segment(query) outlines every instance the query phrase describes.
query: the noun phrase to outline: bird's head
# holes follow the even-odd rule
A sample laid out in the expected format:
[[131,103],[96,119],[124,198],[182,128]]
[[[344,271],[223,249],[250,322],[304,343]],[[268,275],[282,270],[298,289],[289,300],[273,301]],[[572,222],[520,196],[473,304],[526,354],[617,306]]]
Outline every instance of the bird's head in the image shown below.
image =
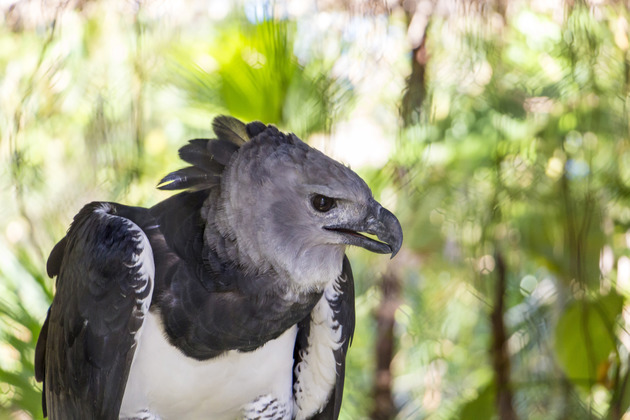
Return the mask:
[[246,261],[258,267],[269,264],[276,270],[289,275],[296,286],[302,290],[321,290],[328,281],[340,273],[345,250],[348,245],[358,246],[377,253],[396,255],[402,244],[402,229],[396,217],[374,200],[370,188],[355,172],[306,144],[293,134],[284,134],[274,127],[258,123],[244,124],[237,120],[223,120],[222,128],[230,124],[229,133],[218,127],[215,119],[215,132],[220,139],[222,134],[229,136],[233,133],[246,133],[249,141],[241,143],[225,164],[220,183],[220,210],[227,226],[238,245],[239,253]]

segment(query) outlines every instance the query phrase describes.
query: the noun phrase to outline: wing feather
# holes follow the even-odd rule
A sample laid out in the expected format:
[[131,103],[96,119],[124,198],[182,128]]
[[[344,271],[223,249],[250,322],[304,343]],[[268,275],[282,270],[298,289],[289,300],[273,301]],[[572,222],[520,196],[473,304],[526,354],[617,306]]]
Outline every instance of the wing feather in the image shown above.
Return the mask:
[[147,237],[137,224],[118,214],[121,212],[139,219],[148,216],[147,210],[106,203],[91,203],[84,207],[75,218],[65,238],[54,249],[48,264],[49,273],[57,275],[57,291],[38,341],[36,352],[36,364],[37,380],[44,380],[44,396],[43,407],[52,420],[95,419],[104,420],[117,419],[130,367],[137,343],[136,338],[149,307],[153,290],[154,266],[152,251]]

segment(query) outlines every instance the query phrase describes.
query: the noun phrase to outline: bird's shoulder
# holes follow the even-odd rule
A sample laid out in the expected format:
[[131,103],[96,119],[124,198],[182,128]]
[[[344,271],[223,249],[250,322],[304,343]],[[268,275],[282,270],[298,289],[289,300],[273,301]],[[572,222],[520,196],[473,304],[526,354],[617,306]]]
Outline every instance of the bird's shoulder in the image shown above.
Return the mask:
[[[66,235],[52,251],[47,266],[49,274],[57,277],[57,291],[38,340],[35,361],[36,379],[44,381],[45,398],[57,401],[50,407],[51,417],[62,418],[69,412],[80,413],[83,417],[111,418],[120,406],[126,377],[134,351],[137,333],[148,310],[153,289],[154,268],[151,247],[143,230],[133,220],[146,220],[146,209],[129,207],[107,202],[95,202],[87,205],[76,215]],[[115,379],[108,381],[103,380],[110,375]],[[47,407],[44,399],[44,413]]]

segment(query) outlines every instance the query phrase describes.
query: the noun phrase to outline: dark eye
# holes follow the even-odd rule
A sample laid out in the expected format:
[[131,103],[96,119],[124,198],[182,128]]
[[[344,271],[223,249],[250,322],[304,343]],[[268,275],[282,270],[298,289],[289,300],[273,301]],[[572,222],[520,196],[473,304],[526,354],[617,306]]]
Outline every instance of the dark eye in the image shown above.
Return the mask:
[[327,212],[335,206],[335,199],[318,194],[312,197],[311,202],[314,209],[320,212]]

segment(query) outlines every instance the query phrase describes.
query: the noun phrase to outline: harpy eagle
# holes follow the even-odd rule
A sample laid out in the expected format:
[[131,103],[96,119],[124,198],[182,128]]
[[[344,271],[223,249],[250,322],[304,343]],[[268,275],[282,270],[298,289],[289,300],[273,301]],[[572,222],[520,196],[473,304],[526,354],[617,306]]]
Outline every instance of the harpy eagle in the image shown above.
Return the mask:
[[36,378],[43,383],[43,410],[52,420],[125,419],[161,420],[306,419],[338,419],[343,391],[345,360],[355,324],[353,275],[345,251],[349,244],[375,252],[397,254],[402,242],[402,229],[396,217],[375,201],[368,186],[356,173],[305,144],[295,134],[286,134],[260,122],[245,123],[223,115],[212,122],[216,139],[194,139],[178,151],[181,158],[192,165],[165,176],[158,188],[183,191],[148,209],[107,202],[94,202],[85,206],[75,217],[65,237],[53,248],[47,264],[47,273],[56,279],[56,293],[39,337],[36,350]]

